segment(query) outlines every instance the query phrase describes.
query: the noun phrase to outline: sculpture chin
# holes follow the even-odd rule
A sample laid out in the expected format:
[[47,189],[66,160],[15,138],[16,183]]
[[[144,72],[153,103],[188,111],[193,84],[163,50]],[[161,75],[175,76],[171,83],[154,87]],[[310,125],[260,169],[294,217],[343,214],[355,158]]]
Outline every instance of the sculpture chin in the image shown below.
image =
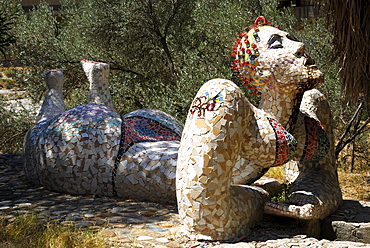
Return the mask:
[[[275,77],[272,75],[266,79],[265,78],[264,82],[269,89],[270,90],[282,94],[293,94],[302,93],[305,91],[313,89],[321,85],[324,81],[324,77],[322,71],[318,70],[316,66],[312,65],[313,66],[307,66],[300,75],[300,77],[296,76],[290,81],[285,80],[280,82],[280,78]],[[263,75],[266,76],[267,74]]]
[[298,92],[300,92],[313,89],[320,86],[324,81],[324,77],[323,73],[319,70],[317,69],[316,65],[311,65],[313,66],[308,66],[308,68],[307,72],[308,76],[306,80],[304,81],[298,89]]

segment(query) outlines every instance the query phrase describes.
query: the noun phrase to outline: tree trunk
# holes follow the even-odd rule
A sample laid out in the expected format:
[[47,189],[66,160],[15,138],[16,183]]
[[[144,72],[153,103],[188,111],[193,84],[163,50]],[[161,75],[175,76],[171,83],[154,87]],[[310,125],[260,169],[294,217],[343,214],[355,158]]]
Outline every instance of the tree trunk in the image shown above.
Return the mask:
[[351,159],[349,167],[349,170],[352,174],[354,170],[355,156],[355,138],[350,144]]

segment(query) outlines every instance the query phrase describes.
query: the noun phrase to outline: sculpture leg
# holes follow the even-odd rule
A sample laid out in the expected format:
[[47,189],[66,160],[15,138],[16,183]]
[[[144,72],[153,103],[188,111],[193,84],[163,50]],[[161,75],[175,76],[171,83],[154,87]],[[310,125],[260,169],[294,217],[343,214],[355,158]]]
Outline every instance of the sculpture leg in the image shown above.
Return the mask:
[[[320,92],[316,90],[310,90],[305,93],[301,106],[301,112],[312,119],[320,121],[321,125],[327,136],[330,147],[327,153],[317,160],[313,160],[304,162],[293,162],[287,164],[286,170],[288,179],[292,181],[290,189],[290,196],[287,202],[268,202],[265,206],[265,212],[273,214],[309,220],[316,219],[323,219],[335,211],[342,204],[342,198],[337,175],[334,151],[334,140],[331,119],[330,109],[328,103]],[[310,151],[306,149],[306,156]],[[300,134],[294,134],[296,138]],[[318,136],[317,140],[321,139]]]
[[110,92],[108,83],[109,69],[109,64],[91,61],[82,60],[81,63],[84,71],[90,84],[90,89],[88,103],[91,104],[103,104],[113,109],[113,105]]
[[184,129],[180,147],[177,168],[176,185],[179,214],[183,227],[183,231],[200,239],[225,240],[232,240],[248,233],[249,229],[262,215],[263,205],[267,196],[267,192],[256,187],[231,185],[232,171],[245,140],[245,133],[253,115],[249,103],[240,90],[235,84],[227,80],[215,79],[206,83],[199,91],[190,109]]
[[47,88],[44,100],[42,106],[36,119],[36,124],[52,119],[55,116],[65,111],[64,101],[63,94],[63,89],[64,77],[61,69],[53,69],[45,72],[44,76]]
[[65,111],[64,105],[64,101],[62,89],[63,87],[64,79],[62,71],[58,69],[50,70],[45,72],[44,76],[46,83],[47,90],[45,96],[42,106],[36,119],[35,126],[30,129],[27,133],[24,141],[23,148],[23,164],[25,171],[26,176],[31,183],[40,184],[38,176],[41,168],[39,167],[40,163],[40,152],[38,146],[37,146],[40,135],[44,132],[47,127],[50,120],[54,117],[61,113]]
[[[56,80],[62,78],[60,71],[52,70],[46,77],[48,89],[45,98],[44,103],[35,126],[29,131],[26,137],[24,147],[24,163],[28,179],[42,185],[51,190],[75,194],[86,194],[113,195],[113,188],[112,173],[119,147],[122,121],[120,115],[110,108],[104,105],[94,104],[82,105],[64,112],[64,107],[62,95],[62,80]],[[97,63],[90,63],[90,85],[108,84],[105,82],[99,82],[100,76],[108,72],[109,66],[100,68],[101,64]],[[103,96],[106,87],[102,87],[98,93]],[[109,105],[109,101],[104,103]]]

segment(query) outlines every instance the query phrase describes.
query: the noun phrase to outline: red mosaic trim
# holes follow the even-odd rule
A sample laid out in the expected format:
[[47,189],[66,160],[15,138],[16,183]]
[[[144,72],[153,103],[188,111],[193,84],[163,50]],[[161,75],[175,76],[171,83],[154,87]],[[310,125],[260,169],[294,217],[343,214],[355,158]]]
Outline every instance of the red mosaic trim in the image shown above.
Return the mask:
[[312,118],[310,118],[306,116],[305,119],[306,135],[306,142],[303,156],[302,157],[301,161],[305,162],[319,159],[328,153],[330,147],[330,143],[328,137],[321,124],[321,123]]
[[285,130],[283,126],[275,120],[268,118],[270,123],[274,130],[276,135],[276,158],[275,162],[273,166],[280,166],[292,159],[297,143],[293,136]]

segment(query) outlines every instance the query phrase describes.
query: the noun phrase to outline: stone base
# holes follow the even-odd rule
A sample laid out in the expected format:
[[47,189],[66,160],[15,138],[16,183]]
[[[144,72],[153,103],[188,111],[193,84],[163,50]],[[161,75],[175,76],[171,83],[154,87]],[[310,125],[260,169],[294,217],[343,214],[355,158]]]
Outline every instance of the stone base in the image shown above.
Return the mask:
[[321,237],[331,240],[342,240],[359,242],[370,243],[370,202],[366,202],[353,200],[344,200],[343,206],[333,214],[327,218],[321,221]]
[[317,220],[305,221],[291,218],[268,215],[264,215],[264,219],[255,226],[243,241],[244,242],[248,242],[257,241],[264,242],[271,240],[298,237],[313,237],[320,240],[334,240],[349,241],[365,243],[370,243],[370,202],[357,201],[353,200],[344,200],[342,207],[329,217],[321,221]]
[[[302,235],[319,239],[348,241],[368,243],[370,244],[370,202],[346,199],[337,211],[323,220],[296,220],[292,218],[282,217],[265,214],[263,221],[257,224],[247,239],[252,241],[253,240],[265,241],[269,238],[284,238]],[[263,177],[255,182],[255,185],[263,188],[271,194],[269,195],[277,195],[280,189],[279,184],[276,180],[269,178]]]
[[[250,234],[240,238],[235,242],[222,243],[218,242],[202,242],[194,241],[185,236],[181,236],[178,231],[178,215],[176,206],[163,206],[159,204],[129,200],[109,198],[102,198],[91,196],[74,196],[52,192],[40,187],[36,187],[25,180],[22,164],[21,154],[0,154],[0,217],[11,220],[15,218],[16,214],[26,213],[30,211],[30,206],[36,211],[40,212],[40,217],[49,217],[43,220],[55,220],[62,224],[74,225],[80,228],[92,226],[106,228],[113,233],[120,242],[124,242],[124,247],[130,246],[143,247],[189,247],[218,248],[254,248],[309,247],[341,248],[348,247],[370,247],[370,202],[366,202],[351,200],[345,200],[341,208],[332,215],[324,220],[319,222],[306,223],[290,218],[265,215],[263,220],[252,229]],[[321,230],[319,237],[313,238],[306,234],[310,225],[314,231]],[[147,241],[149,235],[153,236],[152,240]],[[136,245],[131,244],[131,240],[135,240]],[[49,206],[54,206],[51,212]]]

